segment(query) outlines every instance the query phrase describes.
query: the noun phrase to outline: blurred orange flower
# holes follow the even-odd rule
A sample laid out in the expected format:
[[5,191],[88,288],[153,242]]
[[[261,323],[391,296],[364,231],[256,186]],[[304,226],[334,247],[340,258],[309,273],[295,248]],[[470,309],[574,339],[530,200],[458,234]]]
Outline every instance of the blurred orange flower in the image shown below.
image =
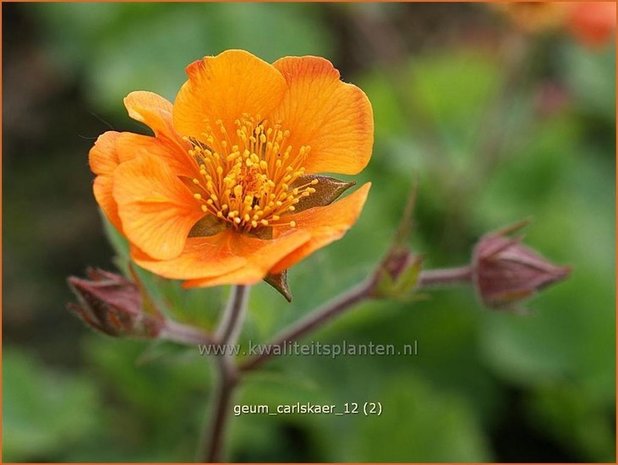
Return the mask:
[[188,80],[181,88],[173,104],[156,94],[140,91],[129,94],[124,101],[130,116],[151,127],[154,137],[112,130],[100,136],[90,152],[90,167],[95,174],[94,195],[107,217],[130,241],[132,258],[141,266],[164,277],[185,280],[186,287],[255,283],[267,275],[280,273],[318,249],[343,236],[359,217],[371,184],[364,185],[346,198],[332,203],[350,185],[316,173],[357,174],[368,164],[373,146],[373,117],[370,102],[359,88],[341,81],[339,73],[328,60],[316,57],[285,57],[271,65],[245,51],[229,50],[215,56],[196,61],[187,67]]
[[526,32],[532,33],[561,28],[567,28],[575,38],[585,45],[595,47],[603,45],[609,41],[616,27],[616,3],[612,1],[599,2],[593,1],[569,2],[541,2],[514,2],[491,4],[505,13],[517,27]]
[[564,3],[556,2],[520,2],[490,3],[489,5],[504,12],[516,26],[526,32],[533,33],[554,28],[563,24],[566,13]]
[[586,45],[593,47],[601,46],[609,42],[616,28],[616,15],[617,11],[615,1],[609,2],[574,2],[569,4],[568,26],[571,32],[578,40]]

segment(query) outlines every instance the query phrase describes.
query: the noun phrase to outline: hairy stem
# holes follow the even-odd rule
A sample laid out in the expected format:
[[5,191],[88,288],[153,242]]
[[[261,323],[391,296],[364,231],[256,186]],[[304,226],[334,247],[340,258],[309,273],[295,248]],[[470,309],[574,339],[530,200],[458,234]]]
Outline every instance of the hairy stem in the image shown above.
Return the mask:
[[473,275],[471,266],[462,266],[462,267],[439,269],[421,271],[417,283],[417,288],[448,286],[467,283],[471,281]]
[[[283,331],[269,344],[271,348],[280,347],[284,346],[287,342],[291,342],[301,338],[308,333],[324,324],[345,311],[354,305],[370,297],[372,291],[374,286],[374,280],[370,279],[350,289],[315,311],[310,312],[307,316]],[[270,350],[250,358],[239,366],[242,371],[247,371],[252,370],[258,367],[268,360],[276,351]]]
[[[229,351],[224,351],[217,356],[216,363],[216,385],[210,404],[208,421],[202,444],[198,453],[198,461],[210,463],[221,462],[224,453],[225,435],[229,414],[229,410],[236,386],[238,382],[238,369],[234,361],[233,356]],[[248,299],[248,286],[234,286],[228,304],[225,310],[220,324],[215,339],[222,347],[236,343],[241,331],[246,311]]]
[[210,344],[214,343],[212,336],[204,331],[188,325],[181,324],[171,320],[165,320],[158,336],[159,338],[178,343],[187,345]]
[[244,320],[248,296],[248,286],[239,285],[234,287],[226,308],[216,333],[215,339],[222,344],[230,343],[234,344],[239,334]]
[[229,367],[221,367],[224,363],[223,360],[219,360],[217,378],[215,389],[210,404],[209,415],[203,444],[199,451],[198,462],[213,463],[221,462],[224,454],[225,436],[231,403],[238,380],[235,366],[230,365],[234,369],[229,371]]

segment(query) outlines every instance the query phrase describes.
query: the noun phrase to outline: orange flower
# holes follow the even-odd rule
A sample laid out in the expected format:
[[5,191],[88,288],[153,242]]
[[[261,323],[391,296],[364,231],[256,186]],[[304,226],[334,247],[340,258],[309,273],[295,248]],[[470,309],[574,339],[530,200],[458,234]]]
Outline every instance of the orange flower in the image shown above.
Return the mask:
[[491,4],[505,13],[518,28],[529,33],[535,33],[562,28],[567,28],[576,39],[585,45],[593,47],[598,47],[608,42],[616,27],[616,3],[607,1],[603,2],[590,1],[576,2],[540,2],[514,2]]
[[215,56],[196,61],[187,67],[188,80],[181,88],[173,105],[162,97],[148,92],[133,92],[124,99],[130,117],[149,125],[155,137],[111,131],[101,135],[90,152],[90,167],[97,176],[94,182],[95,198],[108,218],[129,239],[133,261],[163,277],[185,280],[186,287],[255,283],[267,276],[279,274],[318,249],[343,236],[359,217],[370,187],[369,182],[344,199],[331,203],[350,185],[316,173],[358,174],[370,160],[373,141],[373,120],[371,106],[365,94],[355,86],[341,82],[339,73],[328,60],[316,57],[285,57],[271,65],[245,51],[229,50]]
[[574,2],[570,4],[568,21],[568,25],[572,34],[581,42],[586,45],[592,47],[599,47],[609,42],[616,27],[616,2]]
[[566,13],[566,11],[563,4],[558,2],[547,2],[537,1],[535,2],[522,2],[490,3],[491,6],[503,11],[517,27],[526,32],[534,33],[559,27],[563,23]]

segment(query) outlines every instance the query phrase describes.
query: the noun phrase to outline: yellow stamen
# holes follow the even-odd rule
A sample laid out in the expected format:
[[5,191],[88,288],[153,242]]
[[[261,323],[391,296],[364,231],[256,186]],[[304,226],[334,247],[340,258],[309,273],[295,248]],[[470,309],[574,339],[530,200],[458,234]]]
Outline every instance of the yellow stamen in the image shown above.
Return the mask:
[[220,119],[206,124],[207,130],[199,139],[188,138],[192,148],[187,153],[196,160],[200,176],[191,180],[200,191],[193,194],[203,212],[208,211],[237,229],[246,231],[260,227],[297,226],[295,221],[284,222],[284,217],[294,212],[299,201],[316,192],[313,187],[318,183],[317,179],[294,186],[296,182],[305,172],[303,165],[310,151],[310,146],[292,147],[288,141],[290,133],[279,125],[247,114],[235,121],[236,131],[229,131]]

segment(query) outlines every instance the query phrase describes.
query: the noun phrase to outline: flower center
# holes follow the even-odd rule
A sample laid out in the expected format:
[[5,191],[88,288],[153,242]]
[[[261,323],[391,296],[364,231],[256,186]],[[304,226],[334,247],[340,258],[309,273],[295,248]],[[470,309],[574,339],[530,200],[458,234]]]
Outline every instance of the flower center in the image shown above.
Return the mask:
[[197,161],[200,176],[193,179],[195,199],[200,203],[202,211],[209,213],[239,229],[246,231],[263,226],[296,226],[295,221],[285,221],[285,216],[293,212],[300,199],[315,192],[313,185],[317,184],[317,179],[304,183],[299,178],[304,175],[303,163],[311,148],[305,145],[296,149],[288,143],[289,131],[258,117],[244,116],[236,121],[236,134],[230,134],[220,120],[215,121],[215,127],[209,126],[201,141],[188,139],[192,146],[188,153]]

